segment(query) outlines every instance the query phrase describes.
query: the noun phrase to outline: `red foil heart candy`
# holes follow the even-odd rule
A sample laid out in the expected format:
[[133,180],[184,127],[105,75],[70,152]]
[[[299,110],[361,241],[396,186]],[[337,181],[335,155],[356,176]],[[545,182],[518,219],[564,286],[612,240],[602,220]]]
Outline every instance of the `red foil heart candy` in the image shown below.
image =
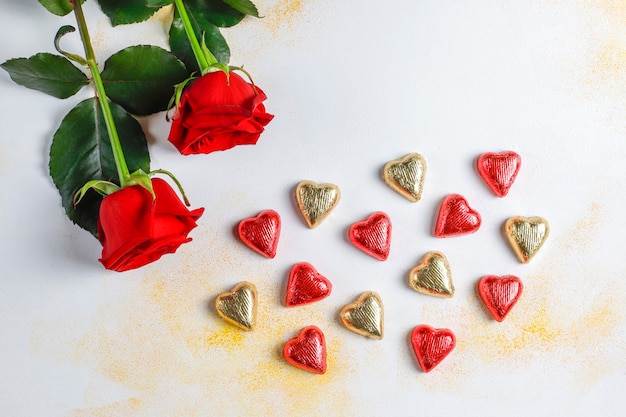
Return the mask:
[[433,328],[427,325],[419,325],[413,329],[410,337],[410,341],[419,364],[421,368],[425,373],[429,372],[441,362],[454,348],[456,343],[456,339],[452,331],[448,329],[439,329]]
[[349,229],[348,233],[350,242],[356,247],[371,256],[384,262],[388,257],[390,249],[392,227],[390,218],[384,212],[375,212],[369,216],[366,220],[354,223]]
[[478,291],[480,296],[493,318],[499,322],[502,322],[511,309],[516,304],[522,293],[523,285],[520,279],[516,276],[510,275],[499,277],[500,276],[489,275],[481,278],[477,285]]
[[477,171],[482,179],[495,195],[499,197],[504,197],[508,194],[509,190],[513,184],[521,166],[521,159],[520,155],[512,151],[507,151],[499,153],[494,153],[490,152],[481,154],[478,158],[476,164]]
[[441,238],[473,233],[478,230],[481,224],[481,218],[479,213],[471,208],[464,197],[458,194],[451,194],[444,198],[440,206],[434,230],[434,236]]
[[298,336],[290,340],[284,345],[283,352],[283,356],[288,363],[294,366],[307,371],[318,374],[325,374],[327,366],[325,338],[323,332],[315,326],[309,326],[301,330]]
[[270,259],[275,257],[281,229],[281,220],[279,215],[276,211],[270,210],[260,212],[256,217],[246,218],[240,222],[238,228],[238,234],[243,243],[258,253]]
[[293,266],[290,272],[286,289],[285,306],[290,307],[311,303],[322,299],[330,295],[332,288],[331,282],[317,271],[311,264],[304,262]]

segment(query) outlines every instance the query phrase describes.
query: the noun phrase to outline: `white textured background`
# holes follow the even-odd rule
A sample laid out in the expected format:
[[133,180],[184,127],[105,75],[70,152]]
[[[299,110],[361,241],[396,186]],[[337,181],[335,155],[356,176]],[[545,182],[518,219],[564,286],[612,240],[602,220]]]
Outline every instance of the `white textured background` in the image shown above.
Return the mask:
[[[100,243],[66,219],[47,171],[49,139],[79,97],[61,101],[16,85],[0,70],[0,414],[7,416],[117,417],[294,415],[378,416],[382,415],[481,416],[623,415],[626,402],[625,214],[626,192],[626,0],[403,1],[256,0],[263,19],[249,19],[225,32],[232,50],[232,64],[244,64],[268,95],[267,110],[276,115],[258,144],[209,155],[181,157],[166,140],[169,127],[162,113],[141,121],[148,132],[153,167],[172,170],[182,182],[193,205],[207,208],[190,243],[146,268],[120,274],[104,270],[98,262]],[[3,0],[0,33],[0,61],[52,50],[57,27],[74,23],[73,17],[56,18],[33,1]],[[85,5],[97,54],[101,61],[122,47],[143,43],[165,46],[166,11],[145,23],[112,29],[93,0]],[[255,282],[260,292],[259,320],[255,331],[246,334],[220,320],[209,306],[217,295],[244,280]],[[328,343],[328,373],[319,377],[287,365],[279,354],[283,343],[309,323],[324,329]],[[442,250],[450,261],[457,292],[451,300],[419,295],[406,285],[406,273],[428,250]],[[343,329],[337,317],[340,308],[366,289],[379,292],[386,308],[385,336],[382,341],[369,340]],[[529,265],[519,264],[500,233],[502,222],[511,215],[542,216],[550,222],[551,237]],[[438,240],[430,234],[440,198],[451,192],[463,194],[483,216],[483,227],[474,235]],[[321,302],[292,310],[282,306],[282,285],[292,264],[308,261],[333,282],[333,295]],[[386,262],[378,262],[350,246],[345,236],[349,225],[378,209],[390,214],[394,227],[391,254]],[[268,207],[282,214],[283,230],[276,259],[266,260],[243,246],[232,233],[234,225]],[[343,201],[318,229],[307,229],[293,205],[293,187],[302,179],[338,184]],[[411,152],[420,152],[429,163],[423,200],[414,205],[393,192],[379,178],[383,164]],[[485,274],[520,275],[526,287],[521,300],[502,324],[490,319],[475,294],[476,281]],[[454,330],[458,347],[430,374],[420,372],[407,340],[412,327],[422,323]],[[513,149],[523,157],[522,169],[508,197],[494,198],[472,167],[479,153]],[[81,52],[78,35],[63,38],[64,48]]]

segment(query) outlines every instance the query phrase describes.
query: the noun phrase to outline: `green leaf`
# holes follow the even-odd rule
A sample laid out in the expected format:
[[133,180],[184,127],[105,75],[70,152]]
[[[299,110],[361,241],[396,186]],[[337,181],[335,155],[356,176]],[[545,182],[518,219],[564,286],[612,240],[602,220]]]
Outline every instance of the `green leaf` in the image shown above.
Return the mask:
[[104,69],[101,74],[108,97],[113,101],[121,105],[132,114],[141,115],[146,115],[167,109],[169,101],[174,93],[174,86],[187,78],[188,74],[184,64],[171,53],[159,47],[146,45],[128,47],[111,56],[105,63]]
[[[213,55],[219,62],[228,63],[230,58],[230,50],[218,27],[203,18],[202,15],[194,15],[190,14],[191,21],[198,39],[202,42],[202,34],[204,34],[204,42]],[[180,60],[184,62],[189,72],[201,72],[192,50],[184,28],[183,23],[177,11],[170,29],[169,36],[170,49]]]
[[91,180],[86,183],[74,196],[74,206],[80,203],[85,194],[91,189],[92,189],[101,195],[104,196],[111,194],[122,189],[119,186],[109,181],[99,180]]
[[[47,10],[56,15],[61,16],[68,15],[66,14],[70,13],[73,9],[69,1],[70,0],[38,0],[40,4],[44,6]],[[81,0],[81,4],[84,3],[85,0]]]
[[173,3],[174,0],[146,0],[146,5],[149,7],[154,7],[159,8]]
[[81,56],[63,50],[60,46],[60,42],[61,38],[67,34],[75,32],[76,30],[73,26],[65,25],[60,27],[55,36],[54,43],[55,49],[61,54],[70,60],[84,66],[88,65],[86,59]]
[[248,0],[223,0],[223,2],[227,4],[236,10],[244,14],[249,15],[255,17],[259,17],[257,8],[252,1]]
[[[97,98],[90,98],[80,103],[69,112],[63,120],[54,135],[50,151],[50,174],[61,196],[63,206],[69,218],[82,228],[97,236],[97,218],[102,197],[94,191],[88,191],[75,208],[73,202],[75,195],[84,185],[93,180],[111,181],[120,184],[104,119]],[[120,106],[111,102],[111,108],[120,138],[126,161],[131,172],[140,169],[149,172],[150,161],[146,140],[139,123]]]
[[245,14],[228,5],[224,1],[216,0],[185,0],[185,4],[192,19],[196,18],[210,22],[219,27],[230,27],[235,25],[241,21],[245,16]]
[[33,89],[38,90],[58,98],[66,98],[73,95],[90,82],[88,78],[81,70],[76,67],[65,57],[48,53],[40,53],[28,58],[21,58],[11,59],[0,65],[4,69],[9,73],[13,81],[20,85]]
[[102,10],[109,18],[113,26],[142,22],[151,17],[158,9],[150,6],[146,5],[146,0],[97,0]]
[[126,186],[139,185],[143,187],[148,191],[149,191],[153,198],[153,202],[156,197],[151,180],[149,174],[142,170],[138,170],[129,175],[128,181]]

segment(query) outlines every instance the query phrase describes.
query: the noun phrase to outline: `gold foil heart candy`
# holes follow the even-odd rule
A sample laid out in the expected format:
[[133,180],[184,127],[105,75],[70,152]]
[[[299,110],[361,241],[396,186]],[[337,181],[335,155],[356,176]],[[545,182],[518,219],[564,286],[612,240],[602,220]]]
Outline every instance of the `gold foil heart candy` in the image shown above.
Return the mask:
[[421,197],[423,189],[424,178],[426,170],[426,161],[420,154],[416,153],[406,155],[402,158],[388,162],[383,168],[382,173],[383,181],[391,188],[407,199],[413,202],[419,201]]
[[256,321],[257,299],[258,298],[256,287],[251,282],[243,282],[235,286],[232,291],[219,294],[216,300],[215,305],[218,316],[230,323],[245,330],[249,331],[253,329]]
[[528,263],[540,249],[548,237],[549,231],[549,226],[546,220],[540,217],[531,217],[529,218],[518,216],[507,219],[504,225],[504,233],[508,241],[520,262],[524,263]]
[[296,187],[295,195],[297,206],[309,228],[315,228],[325,219],[338,203],[340,198],[340,190],[335,184],[317,184],[311,181],[302,181]]
[[383,335],[383,305],[380,296],[374,292],[365,292],[358,297],[356,301],[345,306],[340,312],[340,316],[344,325],[350,330],[358,334],[375,339],[382,339]]
[[446,257],[440,252],[433,251],[427,253],[413,269],[409,272],[408,281],[411,288],[418,292],[428,295],[451,298],[454,294],[454,287],[450,268]]

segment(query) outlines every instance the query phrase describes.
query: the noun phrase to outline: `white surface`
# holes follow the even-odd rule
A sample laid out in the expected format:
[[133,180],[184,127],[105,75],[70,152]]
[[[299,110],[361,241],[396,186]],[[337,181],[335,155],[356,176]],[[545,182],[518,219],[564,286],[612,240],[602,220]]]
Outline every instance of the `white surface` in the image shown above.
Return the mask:
[[[232,64],[244,64],[268,95],[267,110],[276,115],[258,144],[209,155],[181,157],[166,140],[169,127],[161,113],[142,122],[149,131],[152,167],[172,170],[183,183],[194,207],[207,208],[188,245],[148,267],[121,274],[104,270],[98,262],[99,242],[66,220],[46,168],[50,138],[63,117],[80,99],[58,100],[13,84],[4,70],[0,74],[0,249],[2,265],[0,284],[0,410],[3,416],[45,416],[382,415],[475,416],[622,415],[626,404],[626,327],[624,246],[626,66],[626,2],[617,0],[459,2],[391,1],[380,3],[357,1],[256,0],[264,19],[250,19],[226,32],[233,53]],[[72,16],[55,18],[34,2],[11,1],[3,3],[0,60],[52,50],[52,40],[58,26],[74,23]],[[98,56],[103,59],[124,46],[142,43],[165,45],[162,19],[112,30],[94,2],[88,0],[86,9]],[[260,292],[259,322],[254,332],[242,333],[220,320],[209,306],[217,295],[244,280],[254,281]],[[328,373],[314,376],[285,364],[279,353],[283,343],[309,323],[323,328],[329,343]],[[453,299],[436,299],[411,291],[404,277],[427,250],[442,250],[450,261],[457,291]],[[293,310],[282,307],[281,290],[290,266],[308,260],[333,282],[333,295],[321,302]],[[551,237],[528,266],[518,263],[499,232],[503,221],[512,215],[541,216],[550,221]],[[366,289],[380,292],[385,306],[385,335],[382,341],[367,340],[343,328],[337,318],[340,308]],[[519,274],[526,286],[521,300],[502,324],[489,319],[474,292],[475,283],[484,274]],[[483,215],[483,226],[475,235],[437,240],[431,233],[436,208],[443,195],[458,191]],[[333,214],[317,229],[308,230],[293,206],[293,187],[303,179],[338,184],[343,198]],[[283,231],[275,260],[266,260],[243,246],[232,233],[238,221],[270,207],[282,215]],[[429,163],[423,200],[412,205],[379,180],[383,163],[411,152],[420,152]],[[381,263],[351,247],[344,236],[349,225],[376,210],[388,212],[394,227],[390,259]],[[410,330],[420,322],[455,331],[458,347],[430,374],[420,372],[407,341]],[[523,157],[522,169],[509,195],[502,200],[491,195],[472,167],[479,153],[513,149]],[[63,47],[80,51],[78,37],[66,36]]]

